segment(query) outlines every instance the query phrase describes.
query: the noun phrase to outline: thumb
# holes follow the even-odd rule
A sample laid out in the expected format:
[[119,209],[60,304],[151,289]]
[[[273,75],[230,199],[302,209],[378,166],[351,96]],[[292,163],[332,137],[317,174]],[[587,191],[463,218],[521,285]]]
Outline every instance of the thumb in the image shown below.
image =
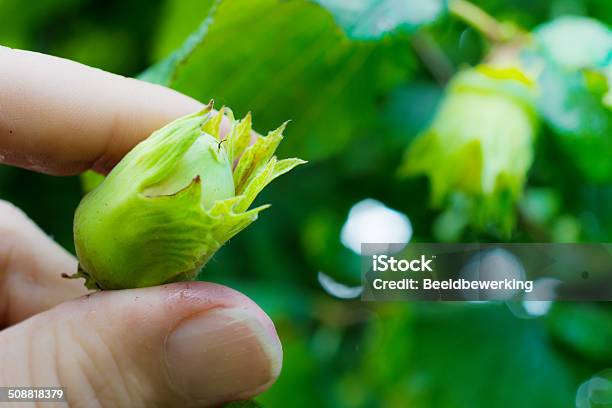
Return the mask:
[[271,321],[254,303],[244,296],[226,287],[200,282],[190,282],[143,289],[102,292],[67,302],[27,320],[0,333],[0,386],[63,386],[70,406],[210,406],[233,400],[247,399],[265,390],[274,382],[280,371],[282,356],[281,346]]

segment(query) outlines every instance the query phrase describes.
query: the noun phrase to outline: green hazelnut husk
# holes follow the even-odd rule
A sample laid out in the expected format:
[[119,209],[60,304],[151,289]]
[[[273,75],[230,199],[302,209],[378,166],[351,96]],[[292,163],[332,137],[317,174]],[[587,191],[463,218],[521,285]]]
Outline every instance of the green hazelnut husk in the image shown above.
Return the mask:
[[[237,122],[229,110],[213,111],[211,102],[202,111],[182,117],[158,130],[128,153],[108,175],[102,183],[84,197],[76,211],[74,225],[74,240],[80,268],[73,278],[85,278],[85,285],[91,289],[120,289],[152,286],[172,282],[194,279],[201,268],[225,242],[252,223],[268,205],[248,209],[260,191],[274,179],[305,162],[296,158],[279,160],[273,155],[282,138],[284,125],[264,137],[260,136],[251,144],[252,131],[250,115]],[[231,123],[231,129],[225,140],[220,138],[220,124],[224,115]]]
[[528,171],[533,161],[533,146],[538,127],[535,101],[537,93],[536,82],[518,65],[501,65],[484,64],[462,71],[449,84],[447,90],[431,123],[414,141],[408,148],[399,172],[403,176],[427,175],[431,186],[431,201],[434,207],[448,206],[459,197],[467,199],[472,209],[469,222],[478,229],[488,227],[491,223],[505,235],[512,229],[514,222],[514,206],[521,197]]

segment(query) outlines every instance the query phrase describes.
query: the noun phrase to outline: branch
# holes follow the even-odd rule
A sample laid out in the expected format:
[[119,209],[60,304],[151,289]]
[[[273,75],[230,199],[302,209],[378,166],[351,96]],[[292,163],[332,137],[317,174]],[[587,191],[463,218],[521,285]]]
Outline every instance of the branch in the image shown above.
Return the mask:
[[499,43],[508,40],[508,36],[502,24],[493,17],[477,6],[466,0],[451,0],[449,6],[450,12],[478,31],[490,41],[494,43]]

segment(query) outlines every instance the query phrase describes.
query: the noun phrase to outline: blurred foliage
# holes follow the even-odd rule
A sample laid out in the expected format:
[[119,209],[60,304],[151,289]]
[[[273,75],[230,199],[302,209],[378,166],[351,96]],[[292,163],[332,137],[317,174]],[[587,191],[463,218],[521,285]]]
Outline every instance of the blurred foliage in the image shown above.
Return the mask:
[[[543,65],[543,72],[539,75],[540,89],[540,106],[542,115],[553,129],[562,147],[568,152],[576,166],[588,179],[600,182],[612,181],[612,109],[605,105],[604,97],[608,93],[609,85],[604,69],[612,63],[612,29],[595,20],[582,17],[561,17],[537,27],[535,31],[536,45],[536,53],[541,57],[537,62]],[[534,58],[527,51],[527,58]]]
[[305,156],[312,160],[324,158],[340,151],[354,135],[366,135],[373,131],[377,116],[376,103],[378,98],[409,75],[413,65],[413,59],[404,41],[390,40],[381,45],[349,42],[336,27],[331,16],[318,6],[308,1],[263,1],[236,0],[229,2],[222,2],[203,44],[180,69],[173,87],[200,100],[214,98],[232,108],[239,117],[252,110],[257,128],[265,129],[276,127],[288,118],[293,120],[279,155]]
[[[496,231],[473,228],[467,201],[456,196],[437,209],[430,207],[431,185],[425,177],[398,179],[396,175],[406,148],[433,123],[448,82],[459,72],[488,61],[500,48],[518,54],[538,83],[537,114],[543,123],[533,145],[533,160],[522,195],[507,209],[517,222],[506,240],[520,242],[610,241],[612,237],[612,134],[609,103],[610,58],[609,27],[612,22],[612,4],[607,0],[480,0],[474,4],[501,23],[503,33],[530,32],[527,42],[497,44],[470,17],[416,8],[422,14],[408,12],[426,1],[243,0],[221,1],[210,25],[204,24],[213,0],[43,0],[26,3],[15,0],[0,0],[0,44],[66,57],[123,75],[136,76],[151,66],[162,67],[160,81],[205,102],[212,98],[233,108],[238,116],[252,110],[256,129],[273,128],[291,118],[282,156],[301,156],[313,163],[272,185],[260,199],[274,204],[269,212],[220,251],[202,272],[202,278],[230,285],[254,298],[275,320],[285,349],[284,369],[278,383],[258,399],[265,407],[301,406],[392,407],[574,407],[578,386],[598,372],[612,366],[612,308],[606,304],[555,303],[542,317],[499,304],[375,304],[335,299],[316,282],[319,270],[348,285],[359,282],[359,257],[340,242],[340,231],[353,204],[370,197],[410,217],[414,241],[499,241]],[[79,179],[44,176],[15,168],[0,167],[0,196],[23,208],[44,230],[72,251],[72,216],[81,196]],[[181,45],[200,26],[200,35],[181,49]],[[493,125],[504,127],[503,118]]]
[[446,2],[442,0],[413,0],[408,2],[400,0],[363,0],[359,1],[343,0],[317,0],[317,2],[330,11],[338,23],[352,39],[377,39],[388,33],[398,30],[412,31],[421,25],[432,22],[445,11]]
[[150,67],[138,76],[139,79],[162,85],[167,86],[174,82],[179,66],[185,63],[208,34],[209,28],[214,21],[217,8],[221,0],[215,0],[208,8],[207,15],[199,25],[197,29],[186,38],[180,47],[173,51],[169,55],[159,62]]

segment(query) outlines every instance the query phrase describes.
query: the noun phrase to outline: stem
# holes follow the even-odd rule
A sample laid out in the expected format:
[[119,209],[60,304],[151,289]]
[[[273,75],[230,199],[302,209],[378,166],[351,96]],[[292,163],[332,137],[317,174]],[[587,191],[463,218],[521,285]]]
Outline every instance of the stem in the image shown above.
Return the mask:
[[412,37],[411,44],[414,50],[433,77],[438,83],[442,85],[446,84],[456,71],[451,62],[431,36],[423,32],[417,33]]
[[502,24],[493,17],[477,6],[466,0],[451,0],[449,6],[450,12],[481,33],[490,41],[496,43],[504,42],[508,39],[506,33]]

